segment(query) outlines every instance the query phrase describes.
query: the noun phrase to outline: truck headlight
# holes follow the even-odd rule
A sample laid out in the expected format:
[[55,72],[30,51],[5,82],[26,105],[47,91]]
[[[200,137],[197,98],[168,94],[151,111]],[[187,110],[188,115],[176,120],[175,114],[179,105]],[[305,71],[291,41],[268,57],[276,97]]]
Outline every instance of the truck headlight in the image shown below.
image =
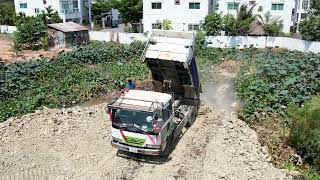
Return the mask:
[[149,148],[157,149],[161,148],[161,145],[158,145],[146,144],[146,147]]
[[118,142],[123,142],[123,140],[119,138],[112,137],[112,140]]

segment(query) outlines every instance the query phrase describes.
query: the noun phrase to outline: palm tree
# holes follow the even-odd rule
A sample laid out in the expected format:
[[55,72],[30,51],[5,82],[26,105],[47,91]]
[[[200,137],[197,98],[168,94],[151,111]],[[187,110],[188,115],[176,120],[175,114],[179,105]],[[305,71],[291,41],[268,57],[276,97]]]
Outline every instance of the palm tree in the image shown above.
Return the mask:
[[257,16],[255,15],[253,15],[253,9],[255,6],[256,5],[252,6],[249,10],[247,5],[241,5],[240,9],[238,10],[237,11],[237,15],[236,17],[237,23],[236,27],[240,35],[248,35],[250,28],[251,23],[255,20]]
[[283,21],[279,18],[281,17],[272,17],[272,16],[270,12],[271,11],[267,11],[263,16],[259,15],[257,16],[259,20],[262,24],[265,32],[269,35],[279,35],[280,32],[283,27]]
[[164,19],[166,20],[163,20],[162,24],[162,28],[165,30],[172,30],[172,21],[168,19]]

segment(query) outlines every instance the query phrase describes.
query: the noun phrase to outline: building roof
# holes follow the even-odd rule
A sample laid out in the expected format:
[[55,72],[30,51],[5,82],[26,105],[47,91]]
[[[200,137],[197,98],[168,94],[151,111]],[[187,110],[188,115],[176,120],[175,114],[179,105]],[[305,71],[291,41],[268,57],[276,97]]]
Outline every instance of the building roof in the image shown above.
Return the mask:
[[263,24],[258,20],[254,20],[250,25],[249,35],[256,36],[261,36],[266,35],[265,30],[264,32]]
[[188,61],[193,54],[193,33],[187,32],[185,32],[161,31],[157,30],[159,31],[153,31],[152,34],[151,41],[146,53],[146,58],[159,59],[166,60],[170,60],[182,62],[184,63]]
[[76,23],[72,22],[65,22],[67,23],[62,23],[48,24],[49,27],[56,29],[63,32],[69,32],[86,31],[90,29],[86,27]]
[[126,94],[118,99],[114,104],[115,105],[122,106],[123,104],[126,105],[136,106],[143,107],[146,109],[151,110],[157,109],[157,108],[161,107],[161,104],[165,105],[165,104],[171,100],[172,96],[168,94],[150,91],[136,90],[129,90]]

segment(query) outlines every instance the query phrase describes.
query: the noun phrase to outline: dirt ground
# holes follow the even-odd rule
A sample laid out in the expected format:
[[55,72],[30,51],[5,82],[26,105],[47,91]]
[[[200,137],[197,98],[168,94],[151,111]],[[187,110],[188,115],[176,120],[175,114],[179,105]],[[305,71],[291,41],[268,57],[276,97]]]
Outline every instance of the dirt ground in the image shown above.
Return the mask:
[[8,64],[16,62],[21,62],[34,58],[41,57],[46,57],[51,58],[56,56],[62,51],[67,51],[70,49],[63,48],[53,47],[48,50],[49,51],[40,50],[36,51],[28,50],[24,50],[17,55],[19,56],[16,56],[14,52],[11,50],[13,45],[12,38],[8,35],[0,34],[0,61],[2,61],[6,64]]
[[274,168],[270,162],[270,158],[267,151],[259,145],[256,133],[232,113],[212,110],[205,106],[201,107],[200,113],[194,125],[183,133],[179,141],[168,158],[155,158],[130,154],[122,155],[117,155],[117,150],[111,147],[111,131],[110,122],[105,112],[105,103],[95,106],[82,108],[78,107],[67,109],[46,109],[18,118],[12,118],[0,125],[0,179],[149,179],[153,178],[162,179],[291,179],[291,175],[287,171]]
[[192,179],[264,179],[268,180],[279,179],[292,179],[294,173],[275,168],[271,162],[271,158],[266,147],[262,147],[258,140],[257,133],[244,122],[237,118],[235,107],[237,103],[234,94],[234,84],[230,77],[212,73],[201,73],[204,93],[200,96],[203,101],[196,122],[188,129],[184,129],[180,138],[173,146],[170,155],[164,158],[120,153],[110,145],[111,139],[111,124],[105,110],[106,102],[90,103],[66,109],[47,109],[39,110],[32,114],[28,114],[21,117],[11,118],[5,122],[0,124],[0,179],[92,179],[96,180],[103,179],[171,179],[175,180]]

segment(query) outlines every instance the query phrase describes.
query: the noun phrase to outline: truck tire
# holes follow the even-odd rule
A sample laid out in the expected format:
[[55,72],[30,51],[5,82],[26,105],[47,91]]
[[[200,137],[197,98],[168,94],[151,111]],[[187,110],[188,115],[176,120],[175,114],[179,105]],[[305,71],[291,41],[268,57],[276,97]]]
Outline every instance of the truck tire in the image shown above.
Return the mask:
[[186,127],[188,128],[192,126],[192,125],[196,119],[197,115],[197,111],[195,107],[194,106],[190,106],[190,112],[191,110],[190,116],[190,120],[186,123]]

